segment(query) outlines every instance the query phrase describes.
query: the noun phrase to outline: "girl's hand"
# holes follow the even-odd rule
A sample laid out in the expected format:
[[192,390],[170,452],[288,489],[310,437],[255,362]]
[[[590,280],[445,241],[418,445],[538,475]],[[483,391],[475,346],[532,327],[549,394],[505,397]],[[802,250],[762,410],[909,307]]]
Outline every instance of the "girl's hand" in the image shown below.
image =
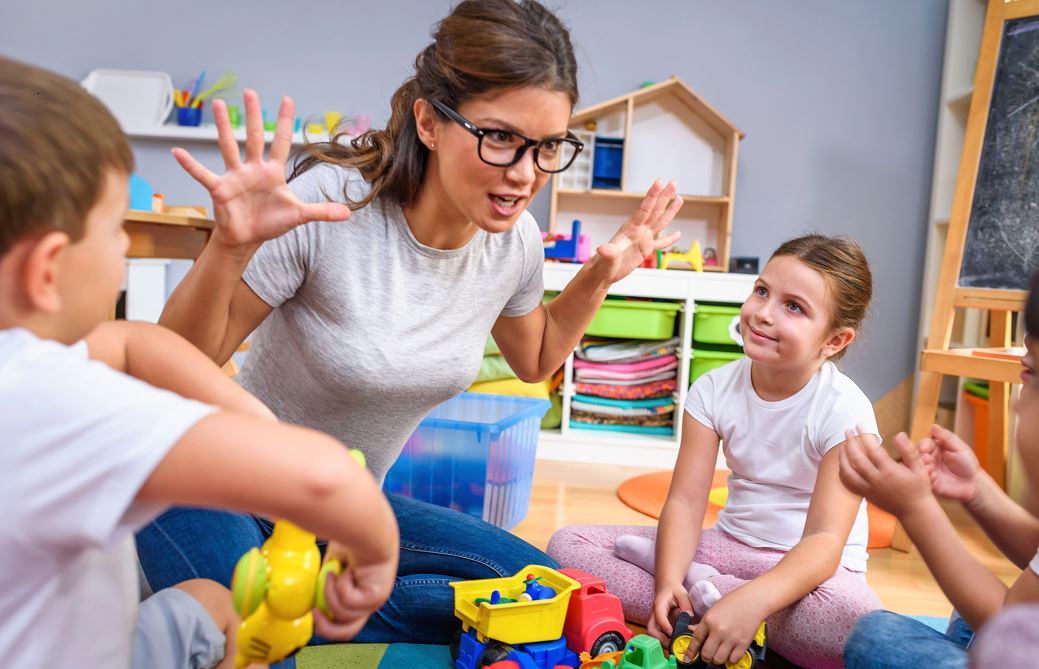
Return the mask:
[[684,611],[692,613],[693,609],[688,593],[680,583],[658,589],[654,599],[653,609],[647,624],[647,633],[659,640],[664,647],[668,647],[673,630],[673,626],[671,618],[673,612]]
[[683,203],[682,198],[677,195],[674,181],[662,186],[659,181],[654,181],[638,208],[622,225],[608,243],[604,244],[597,249],[597,271],[601,272],[605,284],[611,284],[627,276],[631,271],[640,266],[644,259],[657,250],[672,246],[682,235],[677,231],[658,239],[657,235],[671,222]]
[[290,151],[295,106],[289,97],[282,98],[277,124],[268,159],[264,159],[264,133],[259,99],[255,91],[246,89],[244,93],[246,120],[246,147],[244,164],[229,120],[226,103],[221,100],[214,100],[213,112],[218,132],[219,146],[226,170],[222,175],[214,174],[183,149],[173,148],[173,155],[183,168],[210,193],[213,203],[216,226],[213,237],[227,250],[238,251],[277,237],[306,222],[321,220],[347,220],[350,215],[349,207],[340,203],[301,203],[287,186],[285,172]]
[[737,663],[746,652],[766,615],[755,600],[754,591],[743,586],[723,597],[707,611],[700,623],[693,627],[691,641],[684,660],[690,662],[698,650],[703,661],[709,664],[722,665],[726,663]]
[[351,563],[348,549],[334,542],[329,542],[326,552],[327,557],[340,560],[344,567],[341,575],[330,574],[326,583],[320,587],[325,587],[327,607],[334,617],[330,620],[318,609],[314,609],[314,628],[316,633],[325,638],[340,641],[350,640],[361,630],[371,614],[383,605],[391,594],[397,574],[397,559],[371,565],[356,565]]
[[853,430],[847,430],[846,440],[839,450],[840,479],[844,486],[852,492],[865,497],[878,506],[900,518],[904,517],[919,509],[932,499],[930,477],[916,448],[904,433],[897,435],[894,440],[902,459],[901,463],[895,462],[879,444],[869,443]]
[[967,503],[975,499],[979,493],[982,479],[980,465],[972,450],[955,434],[938,425],[933,425],[930,431],[930,437],[921,441],[919,448],[921,461],[927,470],[930,477],[932,491],[938,496]]

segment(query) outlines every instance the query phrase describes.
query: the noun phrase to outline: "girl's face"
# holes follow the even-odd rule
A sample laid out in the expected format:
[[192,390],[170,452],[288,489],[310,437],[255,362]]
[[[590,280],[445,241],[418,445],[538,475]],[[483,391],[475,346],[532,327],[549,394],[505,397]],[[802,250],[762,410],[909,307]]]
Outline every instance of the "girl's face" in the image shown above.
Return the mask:
[[[433,136],[436,175],[448,205],[468,221],[489,232],[502,232],[512,227],[534,197],[551,176],[534,165],[533,146],[528,149],[517,163],[508,167],[496,167],[483,162],[478,153],[478,138],[455,122],[440,115]],[[455,110],[478,128],[507,130],[535,140],[565,137],[572,104],[566,93],[532,86],[508,89],[466,101]]]
[[1016,442],[1025,472],[1029,479],[1033,490],[1039,487],[1039,375],[1037,375],[1037,364],[1039,364],[1039,339],[1029,335],[1025,340],[1027,352],[1022,361],[1025,368],[1021,375],[1023,384],[1020,396],[1014,407],[1017,418]]
[[770,260],[761,273],[750,296],[741,309],[740,322],[745,352],[754,362],[773,368],[794,370],[820,364],[825,359],[842,350],[854,337],[854,331],[848,327],[836,332],[832,328],[833,308],[825,280],[821,274],[794,256],[777,256]]

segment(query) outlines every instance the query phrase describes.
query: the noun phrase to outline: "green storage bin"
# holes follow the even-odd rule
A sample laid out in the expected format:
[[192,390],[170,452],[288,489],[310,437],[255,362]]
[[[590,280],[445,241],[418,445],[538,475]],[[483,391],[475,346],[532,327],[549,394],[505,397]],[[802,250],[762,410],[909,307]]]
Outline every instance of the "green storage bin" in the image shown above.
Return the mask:
[[690,383],[694,382],[700,376],[712,370],[739,359],[746,357],[742,351],[711,350],[693,348],[692,353],[692,358],[690,368]]
[[739,322],[740,306],[702,305],[697,303],[693,319],[693,341],[698,343],[711,344],[739,345],[743,344],[735,336]]
[[587,328],[586,334],[593,336],[632,339],[667,339],[673,336],[676,315],[683,306],[677,303],[616,300],[606,300]]

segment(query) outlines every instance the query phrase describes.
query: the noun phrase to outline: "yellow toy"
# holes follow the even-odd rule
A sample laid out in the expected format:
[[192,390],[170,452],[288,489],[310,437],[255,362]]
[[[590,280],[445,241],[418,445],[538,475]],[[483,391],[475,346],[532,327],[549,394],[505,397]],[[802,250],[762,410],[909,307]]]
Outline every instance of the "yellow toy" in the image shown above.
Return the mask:
[[[331,558],[322,566],[315,535],[285,520],[275,522],[273,532],[260,549],[253,548],[240,558],[233,575],[232,584],[233,604],[242,619],[237,635],[236,669],[242,669],[252,663],[271,663],[284,659],[308,643],[313,634],[313,609],[317,607],[331,617],[325,599],[325,586],[329,573],[341,574],[343,565]],[[365,457],[358,451],[350,452],[363,466]]]
[[672,262],[685,262],[695,271],[700,272],[704,272],[704,261],[699,240],[695,240],[690,250],[686,253],[671,251],[662,254],[660,269],[667,269]]

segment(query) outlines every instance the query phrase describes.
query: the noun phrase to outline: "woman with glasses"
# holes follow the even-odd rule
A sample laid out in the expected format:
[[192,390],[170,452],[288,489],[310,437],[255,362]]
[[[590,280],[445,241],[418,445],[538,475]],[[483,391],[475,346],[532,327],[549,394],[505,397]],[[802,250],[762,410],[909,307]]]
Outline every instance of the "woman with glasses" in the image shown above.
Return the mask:
[[[246,90],[247,138],[243,162],[222,102],[213,105],[226,172],[215,175],[179,148],[173,152],[180,164],[212,194],[216,225],[210,242],[169,301],[161,320],[222,364],[252,332],[252,348],[239,380],[282,420],[322,430],[363,451],[373,475],[380,481],[423,416],[433,407],[464,390],[476,376],[489,332],[521,380],[547,379],[574,348],[613,283],[631,272],[647,255],[679,238],[662,232],[682,203],[673,185],[654,184],[638,208],[556,299],[543,307],[543,247],[538,226],[526,208],[552,174],[566,169],[584,146],[566,130],[577,95],[576,67],[568,32],[558,19],[534,0],[464,0],[436,26],[433,42],[416,57],[415,74],[394,93],[387,128],[309,146],[285,183],[294,105],[285,98],[266,161],[257,94]],[[500,529],[451,510],[390,495],[402,535],[399,575],[390,599],[355,638],[365,641],[445,642],[457,626],[449,581],[510,575],[531,563],[555,566],[547,555]],[[140,559],[152,588],[202,575],[228,584],[236,558],[271,532],[266,519],[200,510],[174,509],[137,536]],[[367,591],[367,574],[357,573],[352,591],[331,594],[339,638],[357,631],[348,603],[354,598],[385,596]]]

